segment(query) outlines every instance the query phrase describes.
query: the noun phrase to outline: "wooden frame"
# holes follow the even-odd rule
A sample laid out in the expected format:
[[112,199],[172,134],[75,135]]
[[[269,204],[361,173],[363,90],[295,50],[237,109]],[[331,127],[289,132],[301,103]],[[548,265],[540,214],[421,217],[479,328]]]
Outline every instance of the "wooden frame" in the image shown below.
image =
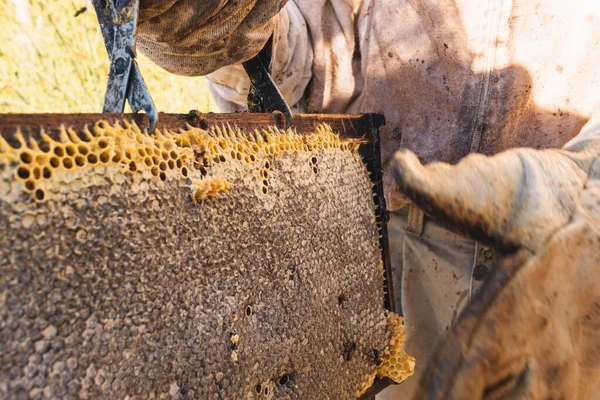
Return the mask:
[[[383,192],[382,169],[380,151],[379,127],[385,124],[384,116],[377,114],[346,115],[342,114],[295,114],[290,128],[301,134],[313,132],[318,125],[326,123],[341,137],[362,138],[367,142],[360,149],[360,153],[368,168],[373,186],[373,192],[379,224],[381,249],[385,272],[384,280],[385,306],[390,311],[396,311],[387,227],[388,216]],[[15,138],[15,133],[20,131],[25,137],[38,137],[41,129],[52,137],[57,137],[61,125],[72,128],[77,132],[82,130],[86,125],[90,126],[101,120],[113,123],[119,121],[135,122],[141,129],[148,129],[148,118],[143,114],[0,114],[0,133],[10,144],[19,145]],[[220,114],[214,113],[201,113],[193,111],[187,114],[168,114],[160,113],[156,129],[176,131],[190,126],[205,129],[216,125],[231,124],[248,131],[267,126],[283,126],[285,122],[283,114],[239,113]],[[393,382],[387,379],[378,380],[360,399],[370,399]]]

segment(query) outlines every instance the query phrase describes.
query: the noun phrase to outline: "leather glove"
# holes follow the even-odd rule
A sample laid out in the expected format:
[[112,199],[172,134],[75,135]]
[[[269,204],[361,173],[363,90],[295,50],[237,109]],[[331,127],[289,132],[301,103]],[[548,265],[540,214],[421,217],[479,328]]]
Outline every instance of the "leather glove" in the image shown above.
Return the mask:
[[579,135],[561,150],[514,149],[494,156],[470,155],[454,167],[440,162],[423,167],[413,153],[402,151],[395,155],[397,178],[402,190],[426,212],[477,239],[493,244],[503,257],[445,339],[428,366],[415,399],[587,399],[600,379],[600,117],[588,123]]
[[273,32],[275,25],[274,17],[288,0],[140,0],[139,22],[137,28],[137,46],[141,52],[161,67],[174,74],[190,76],[206,75],[226,66],[243,62],[258,54]]

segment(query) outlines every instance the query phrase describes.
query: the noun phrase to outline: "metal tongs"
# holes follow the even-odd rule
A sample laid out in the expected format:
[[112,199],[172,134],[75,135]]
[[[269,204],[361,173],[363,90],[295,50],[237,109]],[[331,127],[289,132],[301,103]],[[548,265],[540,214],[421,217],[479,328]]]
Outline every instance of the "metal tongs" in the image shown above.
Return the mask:
[[243,67],[251,82],[248,98],[248,108],[250,112],[278,112],[282,113],[285,119],[284,129],[289,128],[293,118],[291,110],[271,77],[272,63],[273,38],[271,37],[258,55],[243,63]]
[[148,132],[154,131],[158,120],[158,113],[135,60],[135,36],[138,17],[139,0],[92,0],[97,15],[101,31],[111,63],[109,73],[103,108],[104,113],[123,113],[126,99],[129,103],[133,112],[136,113],[143,110],[147,114],[149,121]]
[[[97,16],[108,54],[111,61],[103,109],[104,113],[123,113],[126,98],[134,113],[144,110],[149,119],[148,132],[154,131],[158,120],[157,111],[135,60],[135,38],[139,7],[139,0],[92,0]],[[273,42],[271,38],[258,55],[243,63],[244,68],[250,79],[251,85],[248,97],[248,107],[250,112],[281,112],[284,117],[286,130],[292,123],[292,112],[273,80],[271,76]]]

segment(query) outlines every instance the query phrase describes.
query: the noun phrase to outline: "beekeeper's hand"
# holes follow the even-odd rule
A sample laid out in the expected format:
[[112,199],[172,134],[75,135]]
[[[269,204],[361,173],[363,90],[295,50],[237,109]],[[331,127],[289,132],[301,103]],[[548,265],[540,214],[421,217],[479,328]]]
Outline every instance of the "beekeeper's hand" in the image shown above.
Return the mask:
[[179,75],[194,76],[206,75],[222,67],[243,62],[258,54],[273,32],[274,26],[274,18],[288,0],[141,0],[138,28],[137,48],[154,62],[168,71]]
[[417,399],[506,399],[511,398],[545,399],[549,398],[586,399],[600,380],[600,219],[600,117],[589,122],[577,137],[560,150],[515,149],[490,157],[472,154],[455,166],[439,163],[423,166],[412,153],[406,151],[395,154],[397,178],[403,191],[426,212],[475,237],[492,243],[505,257],[466,309],[437,352],[423,377]]

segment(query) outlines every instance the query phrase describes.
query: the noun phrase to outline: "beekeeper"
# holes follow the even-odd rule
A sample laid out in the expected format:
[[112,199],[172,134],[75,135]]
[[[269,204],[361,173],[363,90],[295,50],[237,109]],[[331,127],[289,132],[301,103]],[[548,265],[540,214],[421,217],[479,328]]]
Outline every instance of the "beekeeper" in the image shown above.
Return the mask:
[[[490,155],[515,147],[559,148],[578,133],[594,111],[600,110],[600,7],[595,0],[581,0],[576,6],[561,0],[384,0],[169,0],[141,0],[138,49],[163,68],[175,74],[191,76],[207,75],[214,98],[222,112],[245,110],[249,81],[240,63],[256,55],[272,35],[274,39],[273,78],[295,112],[348,113],[375,112],[385,114],[386,124],[380,131],[386,202],[391,215],[389,230],[397,304],[401,305],[407,328],[407,352],[417,358],[417,376],[422,372],[431,354],[489,272],[494,256],[491,250],[452,231],[424,213],[401,192],[394,175],[394,153],[401,149],[412,151],[424,165],[437,161],[455,163],[472,152]],[[451,175],[434,182],[438,186],[466,190],[452,196],[464,196],[476,206],[464,205],[466,211],[475,213],[503,199],[502,186],[492,185],[497,175],[481,174],[468,186],[456,184]],[[411,398],[418,382],[418,376],[384,393],[382,397]],[[499,169],[506,178],[528,170],[526,157],[521,167],[514,163]],[[551,171],[555,163],[551,157],[540,157],[540,168]],[[518,214],[521,198],[512,196],[512,211],[507,218]],[[521,185],[535,185],[517,176],[512,187],[518,193]],[[557,191],[549,190],[542,198],[550,201]],[[487,159],[476,158],[473,170]]]

